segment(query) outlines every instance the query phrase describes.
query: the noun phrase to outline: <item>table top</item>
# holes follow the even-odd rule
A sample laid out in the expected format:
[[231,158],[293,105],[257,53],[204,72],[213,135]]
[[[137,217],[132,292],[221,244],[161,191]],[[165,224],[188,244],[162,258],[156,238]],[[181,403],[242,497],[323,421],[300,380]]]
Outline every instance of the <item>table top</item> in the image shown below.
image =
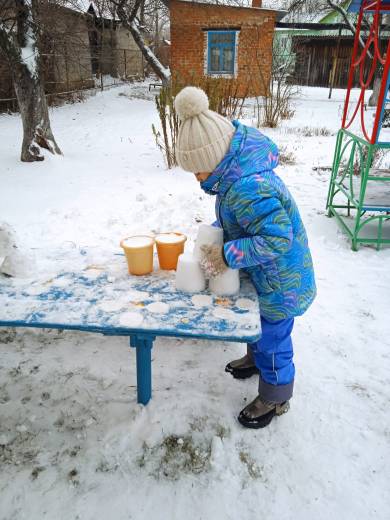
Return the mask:
[[189,294],[177,291],[175,287],[175,272],[156,270],[148,276],[130,276],[127,272],[126,260],[120,255],[106,256],[103,263],[88,264],[87,260],[73,271],[64,269],[66,258],[58,263],[60,270],[45,277],[21,279],[10,278],[0,275],[0,326],[22,326],[80,330],[115,335],[148,334],[158,336],[170,336],[225,340],[241,342],[253,342],[259,338],[261,331],[260,326],[258,297],[252,284],[246,276],[242,276],[240,293],[235,296],[219,297],[207,291],[195,294]]

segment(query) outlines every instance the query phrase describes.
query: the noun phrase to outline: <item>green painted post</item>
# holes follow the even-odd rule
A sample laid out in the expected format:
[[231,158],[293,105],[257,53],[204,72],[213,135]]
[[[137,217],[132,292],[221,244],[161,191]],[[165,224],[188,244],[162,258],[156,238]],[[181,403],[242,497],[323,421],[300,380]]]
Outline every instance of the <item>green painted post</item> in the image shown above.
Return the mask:
[[339,164],[339,158],[340,150],[343,138],[343,133],[341,129],[338,133],[337,137],[335,150],[333,162],[332,166],[332,170],[329,188],[328,193],[326,209],[328,209],[328,217],[332,217],[332,213],[329,207],[333,201],[334,193],[334,181],[337,175]]

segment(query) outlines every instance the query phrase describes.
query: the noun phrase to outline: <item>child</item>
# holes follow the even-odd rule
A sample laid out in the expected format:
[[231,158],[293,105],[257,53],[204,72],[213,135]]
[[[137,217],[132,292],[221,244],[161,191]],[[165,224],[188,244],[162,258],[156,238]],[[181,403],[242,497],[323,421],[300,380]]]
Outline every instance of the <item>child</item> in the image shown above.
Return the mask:
[[216,276],[229,267],[235,269],[242,269],[249,274],[259,296],[262,335],[260,341],[247,345],[247,355],[228,364],[225,370],[236,378],[243,379],[259,373],[258,396],[239,413],[238,420],[244,426],[250,428],[261,428],[267,426],[275,415],[280,415],[288,410],[289,400],[292,396],[295,372],[291,336],[295,317],[303,314],[315,298],[316,291],[312,261],[305,230],[295,202],[285,185],[273,170],[278,164],[278,149],[272,141],[254,128],[248,127],[236,121],[231,122],[222,116],[208,109],[208,98],[202,90],[194,87],[186,87],[175,98],[175,107],[181,122],[177,143],[176,155],[178,163],[183,169],[194,173],[202,188],[207,194],[216,195],[216,208],[217,224],[224,229],[224,246],[209,246],[203,248],[202,266],[207,276]]

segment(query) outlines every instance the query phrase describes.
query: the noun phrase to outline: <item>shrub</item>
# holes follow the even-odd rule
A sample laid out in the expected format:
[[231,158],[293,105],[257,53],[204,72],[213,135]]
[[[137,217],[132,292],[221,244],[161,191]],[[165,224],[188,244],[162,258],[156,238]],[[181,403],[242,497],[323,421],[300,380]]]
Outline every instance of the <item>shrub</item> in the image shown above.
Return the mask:
[[185,83],[178,78],[174,78],[171,84],[162,87],[155,99],[160,122],[160,130],[153,124],[152,129],[156,144],[163,154],[164,158],[169,169],[177,165],[175,154],[179,127],[179,120],[174,107],[174,99],[177,93],[187,84],[201,88],[205,91],[208,96],[210,109],[221,114],[231,120],[241,117],[246,96],[238,97],[238,88],[234,81],[221,78],[193,78]]
[[156,108],[159,116],[161,128],[161,132],[152,124],[152,130],[156,140],[156,144],[163,154],[166,162],[169,169],[177,165],[175,153],[179,124],[179,120],[174,107],[174,97],[172,85],[161,87],[160,93],[155,98]]
[[296,164],[296,158],[293,152],[289,151],[285,146],[280,146],[279,149],[279,163],[282,165],[292,165]]
[[257,126],[263,126],[272,128],[276,128],[282,119],[291,119],[295,112],[292,106],[292,98],[297,94],[299,90],[296,86],[291,84],[289,80],[295,57],[291,52],[288,41],[286,42],[280,42],[274,45],[273,50],[271,73],[269,84],[267,82],[267,78],[264,76],[260,56],[258,62],[258,68],[260,79],[267,94],[266,96],[256,98]]

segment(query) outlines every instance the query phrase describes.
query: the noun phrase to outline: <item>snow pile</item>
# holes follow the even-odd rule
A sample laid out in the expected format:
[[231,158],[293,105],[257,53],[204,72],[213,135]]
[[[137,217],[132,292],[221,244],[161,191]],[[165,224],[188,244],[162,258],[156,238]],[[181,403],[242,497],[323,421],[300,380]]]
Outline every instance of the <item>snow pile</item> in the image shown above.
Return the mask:
[[11,226],[4,222],[0,223],[0,272],[8,276],[17,277],[25,277],[34,272],[35,265],[34,260],[31,254],[24,254],[16,244],[16,238],[14,230]]
[[211,292],[217,295],[224,296],[237,294],[239,292],[240,286],[239,270],[227,268],[225,272],[221,274],[214,277],[210,278],[209,283],[209,287]]
[[176,244],[182,242],[186,238],[181,235],[173,233],[163,233],[165,234],[160,234],[155,237],[155,239],[157,243],[166,244]]
[[218,227],[210,225],[203,224],[199,226],[196,240],[194,250],[194,255],[197,259],[201,259],[201,247],[204,245],[220,245],[222,248],[223,242],[223,230]]
[[28,15],[27,29],[25,35],[25,45],[20,48],[21,55],[21,59],[28,69],[30,73],[33,79],[36,75],[38,63],[39,53],[36,40],[36,36],[34,33],[34,23],[32,19],[31,12]]
[[122,243],[124,247],[133,248],[141,248],[145,247],[150,246],[153,244],[153,239],[150,237],[138,236],[135,236],[124,239]]
[[[318,297],[308,313],[296,320],[294,331],[296,383],[290,411],[262,431],[244,431],[235,419],[239,411],[257,394],[257,378],[237,382],[224,372],[225,363],[243,355],[246,346],[227,342],[157,338],[153,350],[153,397],[147,408],[136,403],[136,356],[126,337],[109,337],[96,334],[26,329],[0,329],[0,460],[1,520],[20,519],[142,520],[146,518],[204,520],[258,520],[261,515],[286,520],[368,519],[385,520],[389,519],[390,489],[389,355],[390,349],[389,291],[390,283],[390,249],[378,252],[365,246],[355,254],[334,220],[325,217],[325,204],[335,143],[345,92],[335,89],[329,101],[327,89],[306,88],[295,101],[295,116],[277,129],[263,131],[295,158],[277,170],[295,197],[307,229],[317,275]],[[83,271],[91,284],[109,256],[122,253],[119,239],[133,235],[179,231],[187,235],[190,250],[200,224],[214,222],[214,198],[203,195],[192,176],[177,170],[167,172],[150,130],[158,119],[153,102],[132,98],[133,87],[122,87],[96,95],[83,104],[69,105],[51,110],[52,128],[65,155],[61,157],[46,156],[44,163],[19,163],[21,124],[18,116],[0,115],[0,217],[15,229],[24,251],[35,248],[39,271],[47,281],[57,271]],[[134,326],[141,322],[143,309],[133,304],[146,299],[141,290],[119,303],[114,292],[109,298],[96,302],[96,310],[120,311],[125,325]],[[190,295],[194,306],[208,310],[210,294]],[[224,298],[220,298],[220,317],[233,319]],[[150,310],[156,320],[167,316],[160,302]],[[65,253],[60,266],[52,251],[60,249]],[[241,296],[236,303],[244,310],[252,304]],[[245,108],[249,121],[256,105],[249,102]],[[104,259],[91,253],[94,248],[107,251]]]
[[200,266],[199,260],[196,259],[192,253],[187,253],[179,255],[176,273],[176,289],[185,292],[201,292],[205,290],[206,286],[206,280],[203,271]]

